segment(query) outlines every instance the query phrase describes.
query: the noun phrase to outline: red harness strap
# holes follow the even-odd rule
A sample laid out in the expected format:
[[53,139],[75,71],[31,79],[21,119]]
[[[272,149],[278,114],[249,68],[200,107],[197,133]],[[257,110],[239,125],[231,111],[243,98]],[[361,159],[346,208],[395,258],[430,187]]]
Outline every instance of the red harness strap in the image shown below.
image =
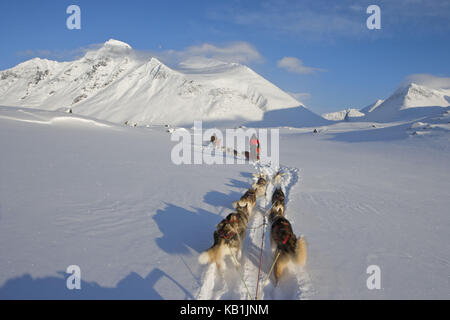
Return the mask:
[[231,224],[232,224],[238,223],[239,219],[239,216],[238,215],[234,215],[228,220],[226,221],[229,222]]
[[[221,228],[218,232],[220,237],[226,240],[228,240],[233,237],[236,233],[237,232],[232,231],[226,232],[222,229]],[[239,215],[231,215],[231,217],[229,219],[225,220],[225,222],[232,225],[238,223],[239,221]]]
[[[282,242],[285,246],[286,244],[290,238],[291,235],[289,231],[289,223],[285,221],[282,221],[281,224],[284,225],[280,228],[283,231],[288,231],[288,232],[284,238]],[[279,229],[279,225],[277,225],[273,228],[276,230],[278,230]]]
[[222,230],[218,230],[220,231],[218,232],[220,237],[226,240],[228,240],[233,237],[236,233],[232,231],[228,232],[228,233]]

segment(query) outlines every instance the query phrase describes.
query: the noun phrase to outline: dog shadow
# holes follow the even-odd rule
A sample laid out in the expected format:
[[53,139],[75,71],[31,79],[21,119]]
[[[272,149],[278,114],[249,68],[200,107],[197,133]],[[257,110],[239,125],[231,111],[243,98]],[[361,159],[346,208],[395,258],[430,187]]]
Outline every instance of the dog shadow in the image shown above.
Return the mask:
[[61,299],[65,300],[80,299],[87,299],[92,300],[96,299],[121,300],[136,299],[159,300],[164,299],[155,288],[155,284],[160,281],[168,281],[175,285],[181,293],[184,299],[194,299],[196,298],[176,280],[159,268],[155,268],[144,278],[134,272],[130,272],[127,276],[118,282],[116,287],[103,287],[94,282],[88,282],[81,280],[81,290],[71,290],[67,289],[66,282],[69,275],[62,271],[58,272],[58,276],[52,276],[41,278],[34,278],[29,274],[10,279],[0,288],[0,300],[19,299]]
[[200,208],[194,208],[192,211],[173,204],[165,203],[165,208],[157,211],[153,218],[162,233],[162,237],[156,239],[156,244],[165,252],[171,254],[188,254],[191,248],[199,253],[209,247],[212,242],[212,234],[211,230],[221,221],[221,216]]
[[[227,208],[232,208],[232,203],[240,198],[247,189],[252,186],[247,182],[235,179],[231,178],[233,179],[229,179],[229,182],[224,185],[230,187],[240,190],[240,192],[232,191],[227,194],[221,192],[215,191],[211,191],[207,193],[204,197],[204,202],[213,206],[219,206]],[[241,175],[247,174],[243,172],[242,172]],[[249,174],[250,178],[253,175]]]
[[240,173],[242,177],[249,179],[252,179],[253,178],[253,174],[249,172],[242,172]]
[[232,202],[238,200],[242,195],[242,193],[233,191],[227,194],[221,192],[215,191],[210,191],[205,194],[203,201],[208,204],[217,207],[221,207],[228,208],[232,209]]
[[247,189],[251,187],[251,185],[247,182],[239,180],[234,179],[230,179],[229,182],[230,183],[224,184],[227,186],[236,188],[241,189]]
[[[223,214],[216,214],[200,208],[194,208],[191,210],[169,203],[165,203],[165,208],[157,211],[153,218],[162,233],[162,237],[156,239],[156,244],[165,252],[171,254],[188,254],[191,248],[199,253],[210,247],[213,241],[213,231],[218,223],[223,219]],[[232,202],[238,200],[242,196],[242,192],[231,191],[228,194],[216,191],[209,191],[204,196],[203,200],[205,203],[215,207],[229,208],[230,213],[235,210],[232,207]],[[228,186],[240,189],[247,189],[250,185],[242,181],[235,179],[230,179]],[[241,176],[252,177],[251,173],[242,172]]]

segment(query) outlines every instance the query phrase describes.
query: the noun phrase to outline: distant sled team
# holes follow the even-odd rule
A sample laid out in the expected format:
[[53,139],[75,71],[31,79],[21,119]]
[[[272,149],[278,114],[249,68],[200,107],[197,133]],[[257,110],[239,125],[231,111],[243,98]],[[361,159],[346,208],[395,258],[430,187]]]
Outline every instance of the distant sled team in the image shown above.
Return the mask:
[[[224,270],[224,260],[227,255],[233,255],[234,258],[233,263],[237,264],[242,255],[242,245],[246,232],[249,219],[252,215],[257,199],[266,195],[267,182],[267,178],[265,174],[254,174],[256,181],[245,193],[239,200],[233,202],[232,205],[235,209],[235,212],[231,213],[217,225],[213,235],[214,241],[213,245],[199,256],[199,263],[204,264],[215,263],[220,270]],[[269,221],[271,225],[270,234],[272,248],[275,252],[276,256],[274,263],[274,274],[277,281],[290,261],[297,265],[303,265],[306,263],[307,251],[306,240],[302,237],[297,237],[293,232],[291,224],[285,217],[285,195],[281,188],[277,187],[272,196],[272,204],[269,216]],[[272,179],[273,183],[278,186],[281,184],[282,172],[277,172]]]
[[241,155],[247,160],[253,161],[257,161],[260,160],[260,144],[259,139],[255,136],[257,135],[253,134],[250,140],[250,151],[243,151],[240,153],[235,149],[230,148],[226,148],[226,147],[221,145],[221,141],[214,133],[210,138],[210,142],[213,147],[218,149],[229,153],[233,153],[235,157],[237,157]]

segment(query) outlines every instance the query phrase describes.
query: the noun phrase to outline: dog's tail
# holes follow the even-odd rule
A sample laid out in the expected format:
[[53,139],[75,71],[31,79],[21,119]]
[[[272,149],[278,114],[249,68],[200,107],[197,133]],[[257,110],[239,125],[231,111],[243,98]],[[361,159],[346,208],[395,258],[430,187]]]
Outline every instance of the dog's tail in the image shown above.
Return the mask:
[[295,255],[293,259],[293,262],[298,265],[303,266],[306,264],[307,256],[307,243],[303,236],[301,236],[297,238],[295,251]]
[[206,251],[205,251],[199,256],[198,261],[201,264],[207,264],[211,262],[210,249]]
[[221,243],[217,244],[216,244],[209,249],[205,251],[199,256],[198,260],[200,264],[206,264],[214,262],[220,260],[221,250]]

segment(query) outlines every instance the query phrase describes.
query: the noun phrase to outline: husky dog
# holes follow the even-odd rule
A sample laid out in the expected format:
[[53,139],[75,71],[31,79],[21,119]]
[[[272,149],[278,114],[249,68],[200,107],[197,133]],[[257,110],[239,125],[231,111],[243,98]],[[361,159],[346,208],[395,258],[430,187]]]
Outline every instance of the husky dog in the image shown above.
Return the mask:
[[307,254],[307,245],[305,240],[302,236],[297,238],[293,232],[291,224],[284,216],[284,194],[280,188],[277,188],[274,193],[272,199],[272,206],[269,217],[269,220],[271,224],[271,242],[272,248],[276,248],[280,254],[275,264],[274,269],[275,277],[277,282],[290,260],[295,264],[303,266],[306,262]]
[[[247,204],[244,206],[239,206],[236,208],[236,212],[230,214],[217,225],[213,236],[214,240],[212,247],[201,254],[198,259],[200,264],[206,264],[215,262],[218,268],[222,271],[224,264],[224,257],[232,252],[236,259],[240,259],[241,255],[241,249],[246,230],[249,217],[249,212]],[[228,251],[226,247],[229,247]]]
[[256,202],[256,193],[254,189],[250,188],[249,188],[243,196],[238,200],[233,202],[232,205],[234,208],[246,206],[247,204],[249,213],[251,216],[254,206],[255,208]]
[[276,202],[280,202],[284,205],[285,200],[285,196],[284,193],[280,187],[277,187],[272,196],[272,205]]
[[287,219],[281,216],[276,216],[275,220],[272,222],[271,231],[271,239],[272,247],[276,247],[280,254],[274,266],[274,272],[277,282],[284,270],[290,261],[297,265],[305,266],[307,255],[307,247],[306,240],[302,236],[297,238],[295,234],[293,233],[291,225]]
[[255,190],[257,198],[265,195],[267,184],[266,176],[264,173],[260,173],[258,174],[254,174],[256,181],[252,186],[253,189]]
[[281,188],[277,188],[274,192],[272,196],[272,206],[270,210],[270,219],[271,219],[278,215],[280,216],[284,216],[285,206],[285,196]]

